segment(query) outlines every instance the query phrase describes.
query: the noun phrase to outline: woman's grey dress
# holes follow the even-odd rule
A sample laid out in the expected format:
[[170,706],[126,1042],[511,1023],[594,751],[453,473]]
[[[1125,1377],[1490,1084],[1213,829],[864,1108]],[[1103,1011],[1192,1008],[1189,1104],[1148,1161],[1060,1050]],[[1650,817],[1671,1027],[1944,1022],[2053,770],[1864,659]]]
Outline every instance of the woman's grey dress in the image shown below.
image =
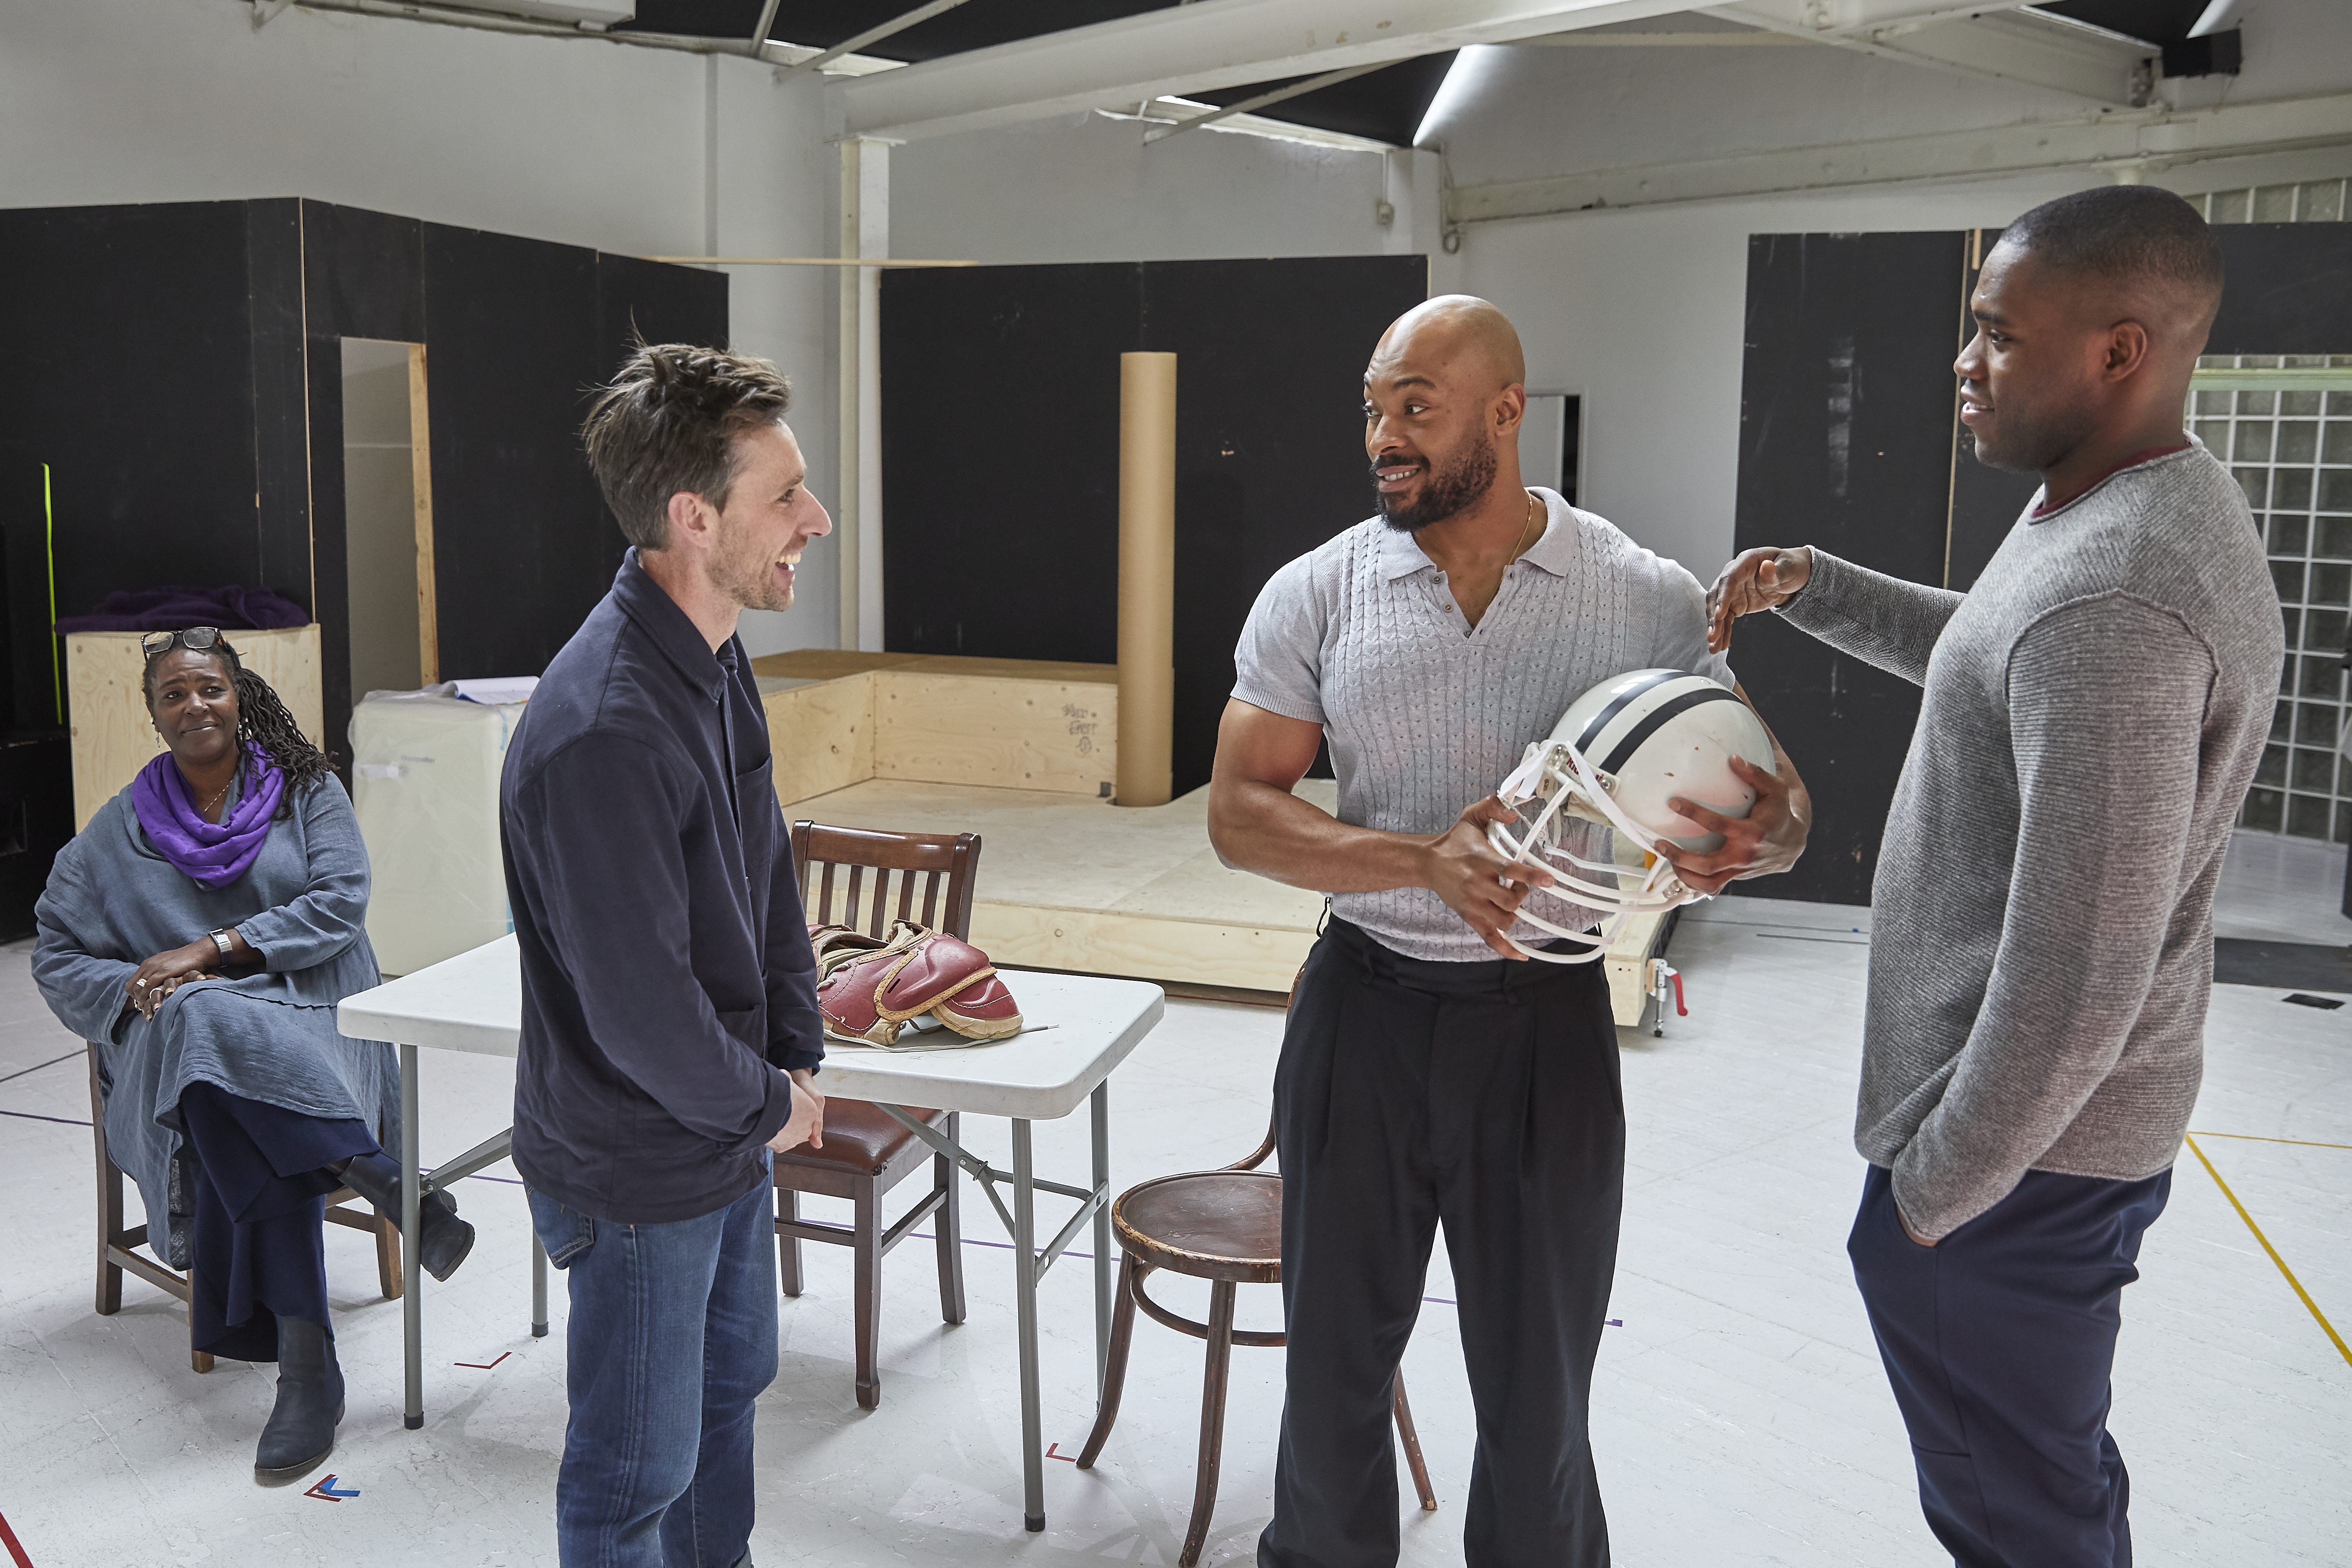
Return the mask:
[[[207,889],[173,867],[147,840],[126,786],[58,854],[37,910],[34,979],[58,1019],[100,1047],[110,1157],[139,1184],[153,1247],[175,1268],[187,1267],[189,1189],[179,1167],[183,1140],[177,1102],[185,1085],[202,1079],[240,1097],[321,1119],[359,1119],[386,1140],[397,1139],[398,1069],[390,1044],[346,1039],[335,1029],[335,1004],[382,979],[363,927],[370,885],[370,865],[351,804],[333,776],[289,791],[290,816],[272,822],[259,856],[243,877],[221,889]],[[183,984],[150,1020],[125,1006],[127,982],[145,959],[233,925],[266,960],[262,973]]]

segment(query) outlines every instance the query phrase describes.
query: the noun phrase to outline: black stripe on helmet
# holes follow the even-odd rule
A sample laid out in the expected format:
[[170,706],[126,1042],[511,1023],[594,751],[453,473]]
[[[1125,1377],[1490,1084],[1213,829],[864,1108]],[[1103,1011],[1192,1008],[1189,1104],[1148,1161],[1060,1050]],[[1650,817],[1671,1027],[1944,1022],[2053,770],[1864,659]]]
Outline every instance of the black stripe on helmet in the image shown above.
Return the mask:
[[1686,672],[1675,670],[1662,670],[1621,694],[1605,706],[1588,722],[1576,742],[1578,751],[1588,752],[1610,721],[1638,697],[1667,682],[1686,677]]
[[1706,689],[1685,692],[1664,702],[1642,719],[1613,748],[1607,760],[1600,764],[1601,771],[1615,773],[1629,761],[1643,743],[1670,719],[1698,705],[1717,700],[1738,702],[1740,699],[1731,691],[1708,681]]

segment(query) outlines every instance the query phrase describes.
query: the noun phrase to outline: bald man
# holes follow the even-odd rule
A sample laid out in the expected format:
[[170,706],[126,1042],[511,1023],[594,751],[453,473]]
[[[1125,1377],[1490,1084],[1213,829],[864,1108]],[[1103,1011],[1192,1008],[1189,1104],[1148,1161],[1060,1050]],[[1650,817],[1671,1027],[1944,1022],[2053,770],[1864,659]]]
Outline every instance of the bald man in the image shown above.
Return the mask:
[[[1382,335],[1364,377],[1365,440],[1380,512],[1280,570],[1262,591],[1242,637],[1210,788],[1210,834],[1224,863],[1332,896],[1331,914],[1297,984],[1276,1081],[1288,1356],[1275,1513],[1258,1548],[1262,1568],[1383,1568],[1397,1562],[1401,1529],[1390,1421],[1391,1383],[1421,1303],[1433,1233],[1443,1224],[1479,1435],[1464,1523],[1472,1568],[1601,1568],[1610,1553],[1586,1426],[1591,1375],[1609,1298],[1619,1224],[1624,1133],[1614,1027],[1601,965],[1530,963],[1508,941],[1547,942],[1517,911],[1540,872],[1505,868],[1484,827],[1514,816],[1490,793],[1578,696],[1612,676],[1653,666],[1693,670],[1731,686],[1726,661],[1707,650],[1702,591],[1694,577],[1551,491],[1524,487],[1516,452],[1527,396],[1517,334],[1485,300],[1446,296],[1418,306]],[[1706,891],[1792,863],[1802,846],[1807,805],[1784,756],[1777,776],[1748,770],[1762,799],[1745,823],[1675,804],[1727,833],[1717,855],[1672,854],[1686,883]],[[1290,793],[1328,738],[1339,787],[1336,818]],[[1606,860],[1606,832],[1591,828],[1573,850]]]
[[1987,258],[1970,304],[1979,329],[1954,366],[1979,462],[2042,476],[2042,487],[1966,595],[1885,577],[1814,549],[1748,551],[1716,584],[1711,647],[1726,648],[1734,616],[1769,608],[1840,649],[1925,687],[1923,707],[1886,826],[1876,877],[1856,1145],[1870,1165],[1848,1250],[1912,1444],[1925,1515],[1963,1568],[2125,1568],[2131,1561],[2127,1474],[2105,1424],[2120,1304],[2197,1099],[2213,957],[2211,903],[2226,845],[2271,725],[2284,646],[2281,609],[2245,498],[2225,467],[2181,426],[2191,374],[2220,302],[2223,268],[2212,234],[2185,201],[2152,186],[2116,186],[2062,197],[2018,218]]

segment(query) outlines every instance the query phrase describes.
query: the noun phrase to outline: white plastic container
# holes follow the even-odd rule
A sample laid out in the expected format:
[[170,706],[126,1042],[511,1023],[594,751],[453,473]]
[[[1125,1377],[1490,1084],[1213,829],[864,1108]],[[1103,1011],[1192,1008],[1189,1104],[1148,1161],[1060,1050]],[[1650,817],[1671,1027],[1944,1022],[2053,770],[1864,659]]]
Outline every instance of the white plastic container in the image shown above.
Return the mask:
[[[502,872],[499,790],[505,749],[527,706],[523,700],[476,701],[458,694],[472,682],[447,682],[418,691],[371,691],[354,709],[351,727],[355,812],[373,869],[367,930],[384,974],[406,974],[496,939],[511,930]],[[514,682],[484,682],[482,695],[503,698],[528,689]]]

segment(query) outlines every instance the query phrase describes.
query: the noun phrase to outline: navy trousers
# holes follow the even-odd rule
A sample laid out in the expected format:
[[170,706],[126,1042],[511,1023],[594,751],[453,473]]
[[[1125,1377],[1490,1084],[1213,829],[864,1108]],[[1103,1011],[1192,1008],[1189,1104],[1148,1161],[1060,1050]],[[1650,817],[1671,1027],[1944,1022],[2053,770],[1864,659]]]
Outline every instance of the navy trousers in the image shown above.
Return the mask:
[[282,1315],[318,1324],[332,1334],[324,1273],[322,1232],[325,1195],[343,1184],[326,1166],[354,1155],[379,1152],[376,1138],[356,1119],[321,1119],[237,1096],[205,1080],[187,1084],[179,1100],[191,1188],[192,1342],[195,1349],[249,1363],[278,1360],[278,1319]]
[[2125,1182],[2030,1171],[2007,1198],[1928,1248],[1903,1231],[1886,1168],[1871,1166],[1848,1248],[1892,1387],[1910,1434],[1925,1517],[1958,1568],[2129,1568],[2132,1559],[2127,1517],[2128,1475],[2106,1425],[2122,1288],[2135,1279],[2141,1239],[2168,1200],[2171,1173]]
[[1600,964],[1415,961],[1336,918],[1310,953],[1289,1018],[1276,1079],[1276,1121],[1283,1180],[1282,1278],[1287,1330],[1286,1390],[1271,1521],[1259,1542],[1258,1568],[1391,1568],[1400,1554],[1399,1494],[1390,1386],[1420,1308],[1434,1232],[1444,1225],[1478,1440],[1461,1515],[1469,1568],[1608,1568],[1608,1532],[1587,1430],[1591,1382],[1611,1289],[1621,1210],[1625,1134],[1616,1032]]

